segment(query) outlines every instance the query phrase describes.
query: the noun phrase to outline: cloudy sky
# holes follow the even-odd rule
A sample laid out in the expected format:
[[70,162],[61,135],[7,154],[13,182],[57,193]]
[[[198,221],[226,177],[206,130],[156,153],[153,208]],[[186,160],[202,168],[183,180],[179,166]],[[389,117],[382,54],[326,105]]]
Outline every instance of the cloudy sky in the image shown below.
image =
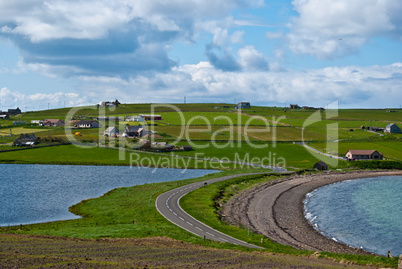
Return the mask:
[[283,106],[293,102],[300,105],[323,106],[338,100],[341,108],[376,108],[399,107],[402,103],[402,0],[199,0],[116,0],[26,0],[10,1],[0,0],[0,110],[18,106],[24,111],[92,104],[117,98],[124,103],[182,103],[185,95],[188,103],[249,101],[254,105]]

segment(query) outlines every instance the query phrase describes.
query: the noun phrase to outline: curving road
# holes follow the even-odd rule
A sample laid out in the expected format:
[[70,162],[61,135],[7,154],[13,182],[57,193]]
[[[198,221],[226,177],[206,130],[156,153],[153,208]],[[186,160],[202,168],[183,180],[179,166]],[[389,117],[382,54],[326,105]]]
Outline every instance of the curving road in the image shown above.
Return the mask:
[[266,174],[264,173],[248,173],[244,174],[226,176],[187,185],[171,190],[158,196],[156,200],[155,205],[160,214],[174,224],[194,234],[204,238],[243,246],[253,248],[263,249],[262,247],[256,246],[229,236],[214,229],[197,220],[188,214],[180,207],[179,202],[182,197],[192,191],[205,185],[238,177],[259,174]]

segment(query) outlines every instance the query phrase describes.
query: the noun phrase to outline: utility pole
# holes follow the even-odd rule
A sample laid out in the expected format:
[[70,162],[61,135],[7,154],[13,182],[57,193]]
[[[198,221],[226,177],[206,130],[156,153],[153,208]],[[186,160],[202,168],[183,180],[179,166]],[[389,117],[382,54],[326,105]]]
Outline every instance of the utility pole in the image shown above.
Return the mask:
[[49,107],[50,103],[48,101],[48,109],[49,111]]
[[184,104],[186,104],[186,96],[184,96]]

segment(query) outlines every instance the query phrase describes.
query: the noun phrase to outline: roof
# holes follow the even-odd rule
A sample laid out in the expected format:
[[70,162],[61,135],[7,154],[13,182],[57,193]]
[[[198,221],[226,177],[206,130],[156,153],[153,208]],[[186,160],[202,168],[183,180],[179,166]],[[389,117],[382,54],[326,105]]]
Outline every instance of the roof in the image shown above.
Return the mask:
[[395,123],[391,123],[386,126],[386,127],[397,126]]
[[138,116],[143,117],[161,117],[161,115],[151,114],[141,114]]
[[139,125],[140,126],[126,126],[126,131],[129,132],[138,132],[144,129],[143,126]]
[[119,130],[115,127],[109,127],[104,131],[107,132],[119,132]]
[[76,124],[80,124],[78,125],[82,124],[86,124],[99,123],[97,121],[91,120],[81,120],[83,121],[78,121],[74,123]]
[[60,121],[63,122],[62,120],[58,119],[45,119],[44,122],[56,123]]
[[353,155],[370,155],[374,153],[374,152],[378,152],[381,156],[382,155],[381,153],[375,150],[350,150],[347,152],[349,152]]

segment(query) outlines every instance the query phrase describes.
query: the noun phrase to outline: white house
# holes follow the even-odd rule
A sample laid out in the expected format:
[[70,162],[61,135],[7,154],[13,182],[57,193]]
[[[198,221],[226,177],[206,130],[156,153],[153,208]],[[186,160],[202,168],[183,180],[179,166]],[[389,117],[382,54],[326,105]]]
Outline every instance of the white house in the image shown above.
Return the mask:
[[108,136],[115,136],[119,134],[119,130],[115,127],[109,127],[104,131],[103,135]]
[[384,132],[389,133],[401,133],[401,129],[394,123],[390,123],[392,124],[387,125],[385,129],[384,128]]
[[144,122],[145,121],[143,117],[141,116],[131,116],[133,117],[129,116],[126,116],[125,119],[125,121],[141,122]]
[[382,160],[383,158],[383,154],[375,150],[349,150],[345,155],[348,159],[365,160],[374,160],[372,159]]
[[99,122],[92,120],[81,120],[83,121],[78,121],[74,123],[74,127],[79,128],[99,128],[100,126]]
[[65,125],[64,121],[63,121],[59,119],[46,119],[40,122],[39,123],[40,126],[48,126],[52,127],[59,126],[63,126]]

